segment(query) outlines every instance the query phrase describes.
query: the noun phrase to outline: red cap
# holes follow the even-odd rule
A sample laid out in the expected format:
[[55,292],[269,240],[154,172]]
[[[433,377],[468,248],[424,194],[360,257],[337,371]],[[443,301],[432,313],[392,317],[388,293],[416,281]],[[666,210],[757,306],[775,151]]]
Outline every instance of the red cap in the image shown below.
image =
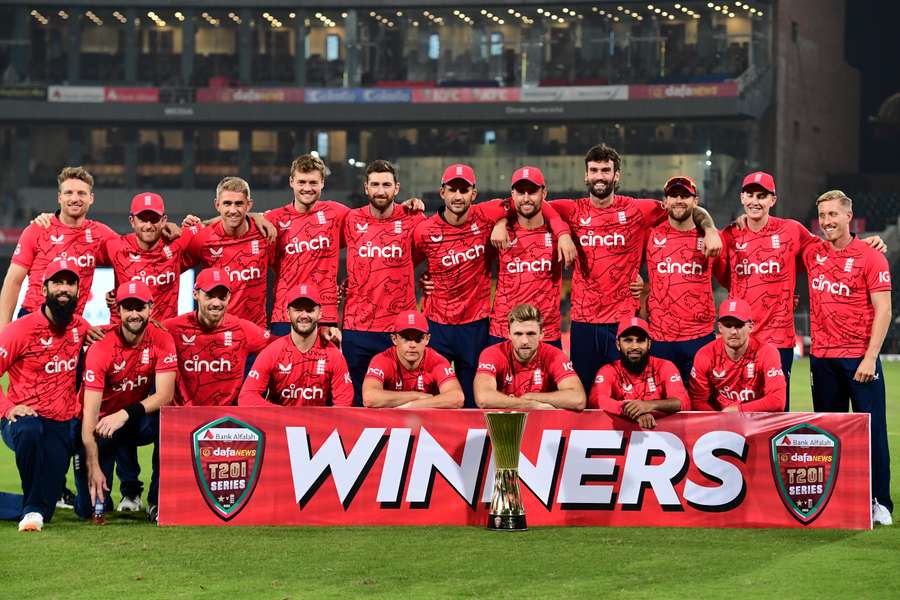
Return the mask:
[[404,311],[399,314],[395,320],[394,327],[394,332],[397,333],[407,330],[415,330],[427,334],[429,330],[427,321],[423,314],[417,311]]
[[317,305],[321,305],[321,296],[317,287],[311,283],[304,283],[297,286],[293,289],[288,297],[288,304],[300,299],[308,299]]
[[153,297],[152,292],[146,284],[139,280],[124,282],[117,288],[116,295],[116,302],[119,304],[128,299],[136,299],[148,304],[153,301]]
[[639,329],[647,335],[648,339],[650,335],[649,326],[645,320],[638,317],[629,317],[621,320],[618,325],[617,333],[617,337],[621,337],[624,333],[630,329]]
[[163,198],[158,194],[150,192],[143,192],[134,196],[132,200],[130,214],[135,215],[145,211],[150,211],[160,215],[164,215],[165,211]]
[[774,194],[776,190],[774,179],[770,174],[760,171],[759,171],[748,174],[743,180],[742,189],[752,185],[759,185],[767,191]]
[[516,170],[511,179],[511,187],[515,186],[520,181],[528,181],[540,187],[545,186],[545,180],[541,171],[537,167],[525,166],[517,170]]
[[474,171],[470,166],[463,164],[453,164],[446,168],[442,176],[441,183],[442,185],[446,184],[455,179],[461,179],[472,186],[476,185],[476,177]]
[[230,281],[228,274],[224,270],[216,268],[208,268],[203,270],[199,273],[195,282],[195,288],[208,293],[213,289],[217,287],[224,287],[231,293]]
[[664,193],[668,193],[672,189],[676,187],[681,187],[687,190],[691,194],[697,196],[697,187],[695,182],[691,177],[684,175],[678,175],[667,180],[664,186]]
[[741,299],[728,298],[720,305],[719,312],[719,320],[730,317],[743,322],[747,322],[752,320],[752,311],[750,305],[745,301]]
[[72,272],[78,280],[79,278],[79,273],[77,265],[72,258],[58,257],[50,262],[45,269],[43,276],[43,283],[45,283],[55,275],[61,272]]

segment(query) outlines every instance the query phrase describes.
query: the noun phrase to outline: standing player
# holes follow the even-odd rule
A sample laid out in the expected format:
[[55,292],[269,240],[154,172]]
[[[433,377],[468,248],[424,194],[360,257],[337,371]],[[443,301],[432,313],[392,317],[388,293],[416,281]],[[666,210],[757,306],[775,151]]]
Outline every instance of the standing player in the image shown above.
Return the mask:
[[499,250],[499,267],[497,287],[491,314],[490,331],[490,344],[502,343],[508,332],[507,314],[515,307],[530,299],[544,317],[542,340],[561,349],[560,314],[560,303],[562,272],[562,264],[557,259],[556,243],[541,213],[541,207],[548,193],[543,174],[538,168],[526,166],[516,170],[511,179],[511,195],[517,218],[510,226],[508,247]]
[[[770,174],[763,172],[753,172],[744,177],[740,199],[745,215],[740,224],[730,224],[722,234],[728,266],[727,277],[730,297],[745,299],[753,310],[755,337],[771,344],[778,349],[784,374],[788,384],[785,411],[789,410],[790,378],[795,346],[794,305],[797,263],[804,249],[818,240],[808,229],[795,220],[779,218],[769,215],[777,200],[775,182]],[[880,248],[884,245],[876,235],[865,240],[870,245]]]
[[214,406],[234,405],[237,399],[248,355],[262,350],[270,341],[270,334],[250,321],[225,313],[233,300],[228,272],[220,269],[210,268],[199,272],[195,283],[194,298],[198,304],[196,312],[186,313],[164,322],[164,326],[172,335],[175,342],[179,368],[175,399],[175,405]]
[[784,409],[786,384],[777,350],[769,344],[750,336],[753,329],[752,312],[748,303],[739,299],[728,299],[720,305],[718,327],[720,337],[699,350],[694,362],[689,388],[692,410],[718,410],[724,412],[780,412]]
[[[262,329],[266,327],[267,272],[273,249],[255,220],[247,217],[252,205],[249,184],[239,177],[226,177],[217,185],[215,207],[221,218],[199,230],[187,244],[184,257],[186,267],[200,266],[222,270],[228,278],[233,295],[232,300],[233,314],[237,317],[251,321]],[[186,228],[186,236],[191,228]]]
[[314,283],[306,283],[298,286],[291,292],[283,294],[287,304],[287,314],[291,324],[291,333],[277,339],[259,354],[241,389],[238,405],[261,406],[274,404],[285,406],[352,406],[353,390],[345,360],[340,351],[321,337],[318,325],[322,312],[322,296]]
[[25,228],[14,251],[0,294],[0,332],[11,322],[21,286],[27,275],[29,280],[28,288],[19,316],[38,310],[44,300],[42,275],[52,260],[58,257],[67,258],[78,276],[81,290],[75,314],[81,315],[88,300],[95,268],[104,242],[117,236],[109,227],[87,218],[87,213],[94,201],[93,188],[94,179],[83,167],[65,167],[58,175],[58,190],[59,214],[51,216],[49,228],[34,222]]
[[80,350],[89,326],[77,313],[79,291],[78,266],[72,259],[54,259],[45,265],[45,271],[39,278],[44,299],[38,310],[20,318],[0,332],[0,374],[9,372],[9,386],[6,397],[0,391],[0,410],[3,441],[14,451],[23,491],[22,515],[18,531],[40,531],[45,521],[50,521],[63,488],[72,450],[79,407],[76,392],[76,367]]
[[149,319],[154,308],[153,296],[149,287],[141,281],[124,282],[117,288],[116,299],[119,325],[113,326],[103,339],[93,344],[86,353],[85,364],[80,456],[75,473],[78,492],[75,507],[76,514],[82,518],[89,518],[98,500],[111,507],[109,492],[118,445],[130,447],[153,444],[152,475],[148,498],[148,514],[151,521],[156,521],[159,481],[159,408],[171,402],[174,394],[177,365],[174,343],[170,334]]
[[[477,195],[475,173],[469,165],[455,164],[446,168],[441,179],[440,195],[444,202],[444,207],[417,226],[413,233],[415,257],[424,256],[428,269],[423,278],[424,303],[423,311],[428,321],[430,337],[429,346],[451,361],[466,398],[466,407],[475,408],[472,386],[479,354],[488,344],[489,318],[491,303],[491,265],[496,254],[489,240],[492,228],[500,221],[505,223],[510,211],[510,202],[498,199],[473,205]],[[558,240],[559,247],[564,252],[567,243],[574,257],[574,249],[568,229],[548,203],[543,203],[541,211]]]
[[394,166],[386,160],[376,160],[367,166],[364,188],[369,201],[367,205],[350,211],[344,220],[343,237],[347,246],[347,279],[342,336],[342,346],[354,387],[354,404],[361,405],[362,399],[361,386],[369,364],[373,356],[391,346],[390,330],[398,313],[416,308],[411,232],[424,218],[423,214],[393,202],[401,189]]
[[507,316],[509,337],[507,341],[488,347],[481,354],[474,384],[474,389],[477,405],[482,408],[511,409],[559,409],[582,410],[585,406],[585,392],[568,359],[560,349],[542,342],[543,334],[543,317],[535,306],[524,304],[512,309]]
[[713,298],[712,279],[714,271],[718,280],[723,280],[724,261],[719,258],[710,258],[703,254],[704,239],[693,220],[693,212],[698,206],[697,186],[691,177],[677,176],[668,180],[664,187],[664,204],[668,216],[667,220],[650,230],[646,246],[646,259],[649,282],[649,294],[647,301],[651,337],[654,341],[651,352],[654,356],[674,363],[684,381],[688,378],[697,351],[714,339],[715,307]]
[[364,406],[372,408],[459,408],[463,406],[464,396],[462,389],[448,361],[433,349],[427,347],[429,342],[429,327],[424,315],[416,311],[404,311],[396,317],[391,338],[394,346],[372,358],[362,388]]
[[[620,178],[620,156],[614,149],[602,144],[589,149],[585,157],[585,182],[589,197],[573,200],[556,200],[551,203],[572,229],[578,249],[578,255],[573,273],[571,298],[572,308],[571,343],[573,365],[585,388],[589,388],[599,367],[619,358],[615,346],[617,324],[621,319],[636,315],[639,301],[630,294],[630,285],[637,279],[647,230],[666,218],[666,213],[659,201],[636,199],[615,194]],[[698,208],[694,214],[695,223],[704,231],[704,255],[715,256],[721,251],[721,243],[711,218],[705,210]]]
[[588,401],[588,408],[602,409],[611,414],[625,417],[637,423],[642,427],[651,429],[656,426],[656,417],[691,409],[691,403],[681,377],[674,364],[666,360],[651,356],[650,328],[643,319],[632,317],[619,323],[617,334],[617,346],[621,358],[600,368],[596,376]]
[[891,525],[893,504],[890,494],[890,462],[885,409],[885,384],[879,354],[891,320],[891,279],[886,258],[851,234],[852,202],[841,190],[831,190],[817,198],[818,217],[825,239],[810,245],[803,251],[802,257],[809,279],[811,333],[812,342],[810,363],[814,411],[820,412],[847,412],[851,404],[854,412],[870,413],[873,514],[875,523]]

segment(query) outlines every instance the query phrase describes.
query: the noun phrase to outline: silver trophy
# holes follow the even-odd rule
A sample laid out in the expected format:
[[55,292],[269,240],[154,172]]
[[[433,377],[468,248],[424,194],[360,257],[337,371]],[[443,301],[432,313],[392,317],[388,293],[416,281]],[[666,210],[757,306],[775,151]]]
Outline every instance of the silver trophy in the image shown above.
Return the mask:
[[527,413],[523,412],[490,412],[485,414],[489,434],[492,445],[495,465],[495,479],[487,525],[487,529],[505,531],[523,531],[527,529],[524,506],[522,502],[519,484],[518,469],[520,449]]

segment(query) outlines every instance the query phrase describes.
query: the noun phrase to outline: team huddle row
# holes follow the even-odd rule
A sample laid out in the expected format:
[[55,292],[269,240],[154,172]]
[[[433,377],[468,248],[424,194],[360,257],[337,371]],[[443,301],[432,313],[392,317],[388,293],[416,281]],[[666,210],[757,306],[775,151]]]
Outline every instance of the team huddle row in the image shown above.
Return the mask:
[[[478,202],[475,171],[463,164],[450,165],[439,182],[444,207],[433,216],[424,215],[419,201],[395,202],[401,188],[394,166],[377,159],[366,168],[367,205],[357,209],[321,199],[327,169],[319,158],[305,154],[291,164],[292,203],[262,214],[253,213],[249,185],[240,178],[227,177],[218,186],[214,205],[219,217],[207,224],[189,216],[179,228],[168,222],[162,197],[151,192],[135,195],[131,207],[132,234],[121,236],[86,216],[93,199],[93,179],[83,168],[65,168],[59,175],[59,212],[30,224],[22,234],[0,296],[0,371],[10,371],[10,390],[0,406],[7,425],[30,415],[61,422],[81,416],[91,495],[101,494],[112,472],[96,442],[124,436],[169,400],[180,405],[279,404],[284,405],[363,405],[377,407],[603,408],[650,428],[662,414],[687,409],[765,411],[788,409],[787,387],[794,347],[793,305],[797,263],[803,264],[810,281],[813,393],[816,410],[866,410],[873,413],[873,459],[881,451],[875,407],[884,405],[884,386],[878,354],[890,320],[890,275],[877,238],[862,241],[849,234],[852,200],[835,190],[817,200],[824,241],[797,222],[768,215],[776,200],[774,179],[762,171],[746,176],[741,197],[746,216],[720,233],[699,204],[698,190],[692,178],[678,175],[664,183],[664,202],[617,195],[620,160],[614,149],[600,144],[585,156],[585,199],[547,201],[548,185],[538,167],[521,167],[512,176],[510,198]],[[97,265],[113,266],[117,283],[111,326],[104,332],[89,328],[80,316]],[[572,265],[571,357],[559,350],[562,270]],[[195,286],[196,312],[176,315],[179,272],[201,267]],[[84,357],[83,412],[73,393],[78,352],[86,337],[94,341]],[[422,314],[416,311],[414,267],[424,262]],[[713,276],[730,292],[716,319],[712,287]],[[29,285],[20,319],[10,324],[15,299],[27,274]],[[274,309],[270,320],[265,311],[268,269],[275,273]],[[887,466],[877,462],[874,486],[880,499],[890,502],[877,469]],[[341,247],[346,247],[346,282],[337,284]],[[497,292],[491,304],[491,271],[498,264]],[[646,263],[647,282],[638,274]]]

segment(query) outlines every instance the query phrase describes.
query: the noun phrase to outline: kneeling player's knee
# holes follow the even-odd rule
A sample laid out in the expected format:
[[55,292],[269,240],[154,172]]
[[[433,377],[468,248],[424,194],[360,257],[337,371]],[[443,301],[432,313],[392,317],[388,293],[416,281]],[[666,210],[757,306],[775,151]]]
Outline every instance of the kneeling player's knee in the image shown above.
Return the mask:
[[17,449],[25,447],[33,447],[41,443],[44,434],[43,425],[39,417],[19,417],[11,426],[13,427],[12,436]]

